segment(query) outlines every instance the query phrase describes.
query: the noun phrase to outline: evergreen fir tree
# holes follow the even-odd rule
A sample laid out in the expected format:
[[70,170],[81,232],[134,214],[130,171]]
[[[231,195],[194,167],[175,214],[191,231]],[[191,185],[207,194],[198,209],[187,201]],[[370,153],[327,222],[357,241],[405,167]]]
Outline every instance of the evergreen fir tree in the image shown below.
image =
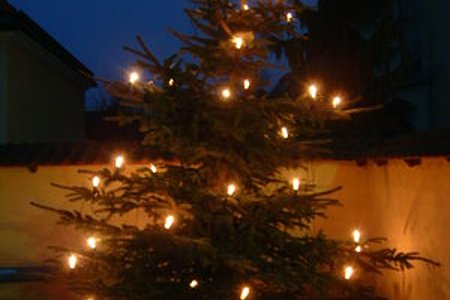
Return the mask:
[[[91,249],[70,249],[55,247],[60,257],[50,262],[52,267],[51,277],[66,278],[77,293],[95,295],[96,299],[291,299],[337,295],[360,295],[372,292],[363,274],[388,269],[402,270],[412,267],[411,262],[417,260],[435,263],[415,253],[399,253],[394,249],[377,247],[384,239],[361,240],[356,232],[354,240],[342,241],[330,239],[323,232],[315,233],[310,229],[314,218],[325,216],[327,207],[338,204],[330,195],[339,188],[319,190],[312,184],[303,182],[300,178],[283,178],[281,170],[301,168],[309,158],[320,155],[320,143],[312,139],[316,133],[322,132],[327,121],[345,116],[339,101],[313,87],[299,86],[297,93],[281,92],[273,93],[264,71],[274,67],[271,52],[281,43],[294,37],[301,40],[304,33],[297,17],[307,8],[297,1],[259,1],[235,3],[227,0],[193,0],[186,12],[199,34],[189,35],[173,32],[185,44],[180,52],[160,63],[139,37],[140,50],[128,49],[138,57],[137,65],[154,77],[154,83],[142,83],[134,73],[129,83],[111,82],[106,85],[121,105],[116,120],[122,123],[139,122],[148,164],[138,169],[127,168],[123,157],[118,157],[113,168],[81,172],[92,179],[92,186],[57,186],[69,191],[68,200],[88,204],[93,208],[91,214],[52,208],[34,203],[38,207],[58,213],[61,224],[73,226],[92,238],[88,241]],[[147,225],[139,227],[127,217],[139,212]],[[69,266],[61,263],[61,259],[69,259]]]

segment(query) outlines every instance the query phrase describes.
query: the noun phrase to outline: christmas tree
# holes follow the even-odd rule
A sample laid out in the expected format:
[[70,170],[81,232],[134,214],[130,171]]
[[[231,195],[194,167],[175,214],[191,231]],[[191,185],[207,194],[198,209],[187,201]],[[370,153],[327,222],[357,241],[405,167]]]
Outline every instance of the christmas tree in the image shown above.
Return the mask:
[[[90,204],[91,212],[70,211],[34,203],[38,207],[58,213],[61,224],[75,227],[86,235],[88,247],[81,246],[77,249],[54,247],[60,256],[51,262],[50,277],[65,278],[74,290],[83,295],[95,295],[95,299],[299,299],[327,296],[366,295],[373,293],[365,274],[378,273],[383,269],[401,270],[411,268],[414,259],[434,263],[414,252],[402,253],[380,246],[384,239],[362,239],[359,231],[355,231],[351,240],[343,241],[330,239],[323,232],[315,233],[310,229],[314,218],[324,217],[328,207],[339,203],[330,195],[340,188],[320,190],[311,182],[304,182],[301,177],[286,178],[284,170],[299,170],[307,160],[320,155],[324,144],[314,137],[322,134],[330,120],[347,117],[340,96],[320,92],[320,87],[307,82],[296,91],[273,91],[273,83],[267,79],[268,70],[277,68],[271,54],[285,44],[295,41],[304,41],[306,32],[299,19],[306,7],[297,1],[261,1],[233,3],[227,0],[193,0],[186,12],[198,33],[191,35],[173,32],[184,44],[180,52],[160,63],[139,37],[140,49],[128,49],[138,57],[136,66],[152,75],[153,81],[143,83],[142,74],[132,72],[128,82],[108,82],[107,86],[120,105],[115,120],[121,123],[138,122],[143,139],[142,151],[146,151],[147,163],[139,169],[127,167],[125,153],[116,157],[112,168],[80,172],[92,180],[92,186],[57,186],[68,191],[68,201]],[[129,215],[139,213],[144,226],[132,221]]]

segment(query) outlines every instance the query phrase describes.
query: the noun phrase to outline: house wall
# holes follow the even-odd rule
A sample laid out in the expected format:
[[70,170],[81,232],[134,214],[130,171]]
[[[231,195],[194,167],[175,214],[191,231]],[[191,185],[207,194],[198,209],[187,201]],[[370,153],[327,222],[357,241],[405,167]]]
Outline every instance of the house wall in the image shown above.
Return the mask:
[[450,264],[450,241],[447,237],[450,226],[450,162],[443,158],[423,158],[421,166],[409,167],[403,160],[389,160],[386,166],[378,166],[372,163],[364,167],[359,167],[353,162],[320,162],[313,165],[314,175],[319,185],[331,187],[341,185],[345,188],[334,195],[343,203],[343,208],[332,208],[326,221],[318,221],[315,225],[316,230],[322,228],[334,237],[351,238],[351,231],[359,227],[365,237],[385,237],[389,239],[388,245],[402,251],[414,250],[441,263],[443,267],[435,268],[418,263],[415,269],[404,273],[386,272],[384,279],[379,278],[377,285],[381,291],[392,299],[401,300],[450,299],[450,273],[447,268]]
[[[351,162],[316,162],[312,164],[309,176],[321,189],[341,185],[345,188],[334,195],[345,206],[330,209],[327,221],[317,220],[314,225],[314,230],[324,229],[330,236],[347,239],[356,226],[362,231],[364,237],[383,236],[389,238],[389,245],[405,251],[415,250],[442,263],[442,268],[433,268],[419,264],[416,269],[402,273],[387,272],[385,277],[378,279],[377,285],[384,294],[398,300],[450,299],[450,273],[447,268],[450,264],[450,241],[447,237],[447,231],[450,226],[450,202],[448,198],[450,194],[450,163],[442,158],[428,158],[423,160],[421,165],[411,168],[403,160],[389,160],[387,165],[380,167],[372,163],[362,168]],[[40,167],[36,173],[31,173],[27,168],[0,168],[0,252],[0,267],[23,266],[34,266],[52,254],[47,249],[48,245],[68,245],[76,248],[84,246],[85,236],[54,225],[56,220],[53,215],[30,206],[29,201],[37,201],[51,206],[89,210],[80,204],[74,204],[70,207],[63,199],[65,192],[50,186],[49,182],[56,182],[68,185],[89,185],[91,181],[76,172],[81,167],[73,166],[61,166],[59,167]],[[51,299],[69,299],[69,296],[61,296],[61,291],[53,289],[43,289],[32,285],[12,284],[0,284],[0,299]],[[133,215],[132,221],[139,223],[144,220]],[[98,168],[98,166],[82,166],[83,169]],[[291,171],[287,176],[293,176],[297,171]],[[36,293],[45,293],[35,297]]]
[[[62,167],[41,167],[34,173],[23,167],[14,167],[0,168],[0,268],[19,267],[31,267],[40,265],[45,259],[51,257],[52,253],[47,247],[51,245],[64,245],[78,247],[83,246],[85,242],[83,236],[68,229],[60,226],[54,226],[57,219],[53,214],[40,210],[30,205],[30,201],[39,202],[50,206],[81,209],[80,205],[69,206],[64,200],[65,192],[50,186],[51,182],[63,183],[69,185],[75,185],[90,184],[76,171],[80,168],[72,165]],[[59,286],[50,288],[41,284],[0,283],[0,299],[17,300],[35,300],[46,299],[50,300],[65,299],[80,299],[79,297],[72,298],[66,290]],[[90,166],[83,166],[84,169]]]
[[74,141],[82,139],[84,135],[84,92],[85,86],[80,82],[80,78],[62,62],[50,54],[38,44],[19,32],[9,33],[10,37],[6,46],[7,67],[6,71],[7,83],[7,92],[6,96],[7,108],[6,142],[11,143],[37,142],[41,143],[48,141],[56,142],[63,141]]

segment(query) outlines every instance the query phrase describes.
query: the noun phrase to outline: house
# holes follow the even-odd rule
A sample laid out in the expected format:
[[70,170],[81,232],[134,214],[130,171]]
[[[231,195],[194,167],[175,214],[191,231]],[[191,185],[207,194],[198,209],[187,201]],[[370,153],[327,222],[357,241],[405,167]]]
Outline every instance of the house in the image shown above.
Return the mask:
[[[50,142],[56,143],[80,141],[85,137],[84,93],[87,89],[94,86],[93,73],[44,30],[23,12],[17,10],[5,0],[0,0],[0,145],[29,145]],[[24,237],[26,223],[29,229],[41,222],[27,214],[27,207],[15,206],[17,198],[11,187],[12,180],[17,180],[14,169],[3,165],[0,177],[0,205],[4,211],[0,219],[0,239],[2,240],[0,254],[0,299],[23,299],[20,292],[15,291],[17,285],[4,283],[12,281],[31,280],[38,260],[26,258],[17,262],[9,255],[20,249],[25,250],[31,246]],[[34,181],[26,188],[18,188],[32,190],[40,184]],[[34,299],[46,299],[37,292]],[[3,147],[0,152],[5,153]]]
[[[47,245],[63,245],[79,247],[85,243],[85,236],[55,225],[56,218],[50,214],[32,207],[29,203],[33,201],[57,207],[62,205],[65,192],[50,186],[51,182],[73,185],[90,185],[90,181],[79,174],[78,169],[97,169],[112,163],[114,157],[119,153],[125,154],[127,165],[132,168],[149,162],[148,152],[137,143],[123,137],[128,135],[116,128],[96,126],[86,134],[84,128],[90,126],[83,112],[83,91],[93,85],[92,74],[79,62],[22,12],[17,11],[5,2],[0,2],[1,39],[0,50],[0,98],[0,270],[0,299],[71,299],[63,287],[45,288],[33,282],[33,274],[43,260],[53,255]],[[348,238],[355,227],[359,228],[365,237],[381,236],[389,238],[389,244],[401,250],[415,250],[442,263],[442,269],[419,265],[417,269],[404,273],[387,273],[386,277],[376,283],[384,294],[398,300],[450,299],[450,273],[446,268],[450,263],[450,244],[446,230],[450,225],[448,196],[450,192],[450,135],[444,131],[407,134],[398,136],[342,139],[334,145],[334,155],[311,162],[301,178],[325,187],[344,186],[336,195],[345,207],[332,209],[326,221],[315,221],[314,230],[324,229],[329,234],[339,238]],[[418,121],[421,129],[432,129],[431,124],[445,124],[445,101],[447,86],[432,83],[431,78],[405,87],[403,93],[411,93],[417,106],[426,106],[431,96],[438,105],[433,110],[424,110]],[[450,40],[444,33],[436,35],[421,32],[435,20],[430,17],[421,28],[412,35],[428,53],[426,57],[436,58],[436,53],[445,50]],[[444,1],[431,1],[441,4],[423,9],[426,0],[403,1],[403,5],[414,2],[420,13],[433,11],[441,16],[438,20],[445,22],[438,5],[446,5]],[[77,209],[90,209],[73,202],[70,206]],[[433,69],[436,63],[423,64],[425,70]],[[427,45],[435,45],[436,49],[431,51]],[[446,38],[446,42],[434,40]]]
[[88,69],[37,24],[23,12],[18,11],[7,2],[3,0],[0,3],[0,144],[54,141],[52,142],[74,141],[83,139],[85,130],[84,121],[84,94],[86,89],[95,85],[92,72]]
[[396,8],[400,17],[408,20],[403,38],[405,42],[409,44],[409,48],[419,56],[419,65],[416,76],[409,81],[403,88],[400,93],[415,105],[417,113],[415,120],[417,128],[422,131],[433,129],[450,129],[450,58],[448,54],[450,50],[450,35],[449,18],[450,2],[442,0],[398,0]]

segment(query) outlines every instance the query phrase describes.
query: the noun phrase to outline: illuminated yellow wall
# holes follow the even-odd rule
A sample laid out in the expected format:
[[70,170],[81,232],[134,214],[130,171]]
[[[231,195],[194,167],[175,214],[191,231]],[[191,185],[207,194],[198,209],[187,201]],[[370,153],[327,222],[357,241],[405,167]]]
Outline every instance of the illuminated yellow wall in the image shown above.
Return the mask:
[[349,238],[354,227],[359,227],[365,236],[380,236],[389,238],[390,245],[400,250],[415,250],[442,263],[442,267],[437,269],[419,264],[415,270],[400,273],[386,272],[388,280],[380,279],[378,284],[381,290],[393,299],[400,300],[450,299],[450,241],[447,236],[450,225],[450,162],[443,158],[422,159],[422,165],[410,168],[403,160],[389,160],[386,166],[377,166],[372,163],[365,167],[359,167],[353,162],[325,162],[315,163],[313,168],[318,183],[325,186],[343,185],[344,189],[336,194],[344,206],[330,210],[329,219],[316,224],[316,228],[325,228],[327,232],[341,238]]
[[[50,205],[68,207],[67,202],[63,202],[64,192],[50,186],[50,182],[58,182],[70,185],[83,184],[83,177],[76,173],[79,167],[40,167],[36,173],[31,173],[27,168],[0,168],[0,267],[10,267],[35,266],[40,264],[45,258],[49,258],[51,253],[46,246],[62,244],[74,245],[83,243],[82,237],[72,232],[68,235],[66,229],[55,225],[56,218],[51,214],[32,207],[28,202],[36,201]],[[0,284],[0,299],[16,300],[61,299],[71,299],[68,295],[56,288],[51,290],[47,287],[43,288],[40,284],[15,284]],[[80,204],[73,207],[80,209]]]
[[[353,227],[359,227],[365,236],[384,236],[389,238],[391,245],[401,250],[416,250],[441,262],[443,266],[438,269],[422,266],[405,274],[388,272],[388,279],[379,280],[379,287],[388,295],[397,300],[450,299],[450,273],[447,268],[450,264],[450,241],[447,237],[447,231],[450,226],[450,163],[443,158],[431,158],[423,160],[421,165],[411,168],[403,160],[389,160],[388,164],[381,167],[371,164],[361,168],[352,162],[317,162],[312,165],[312,178],[323,188],[341,185],[345,188],[334,195],[342,201],[344,207],[330,209],[328,221],[317,221],[314,225],[315,229],[323,228],[335,237],[349,238]],[[78,247],[84,243],[84,237],[78,234],[69,233],[63,228],[54,225],[55,218],[50,214],[29,206],[29,201],[36,201],[55,206],[68,206],[63,200],[64,192],[50,186],[49,182],[58,182],[70,185],[90,184],[77,171],[79,167],[74,166],[66,167],[40,167],[36,173],[31,173],[25,168],[0,168],[0,250],[0,266],[34,266],[50,255],[46,247],[53,244],[64,244]],[[23,298],[20,294],[31,288],[18,285],[0,285],[0,299],[62,299],[60,295]],[[74,208],[81,209],[81,204],[75,204]]]

